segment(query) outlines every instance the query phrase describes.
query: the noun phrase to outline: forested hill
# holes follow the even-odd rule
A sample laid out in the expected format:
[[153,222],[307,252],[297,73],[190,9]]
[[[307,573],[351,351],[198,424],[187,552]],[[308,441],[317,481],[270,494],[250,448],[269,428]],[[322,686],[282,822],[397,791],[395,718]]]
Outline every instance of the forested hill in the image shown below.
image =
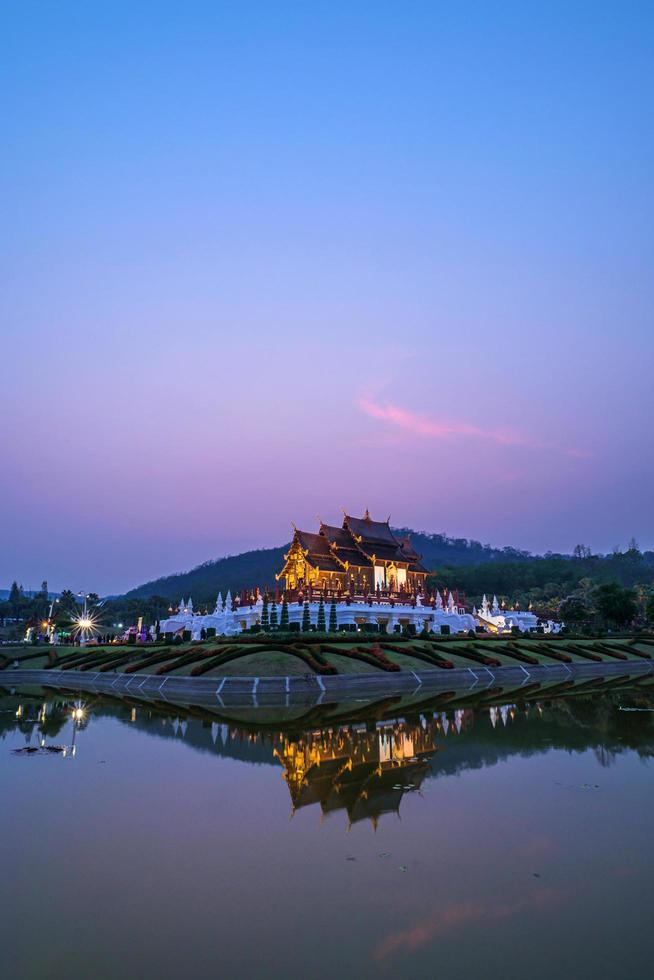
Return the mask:
[[[235,592],[248,587],[274,587],[275,575],[283,567],[283,555],[288,549],[289,543],[280,547],[256,550],[207,562],[189,571],[172,574],[144,584],[128,592],[126,598],[145,598],[155,595],[175,600],[192,595],[194,602],[211,602],[219,592],[225,593],[229,589]],[[423,556],[423,563],[432,571],[442,566],[455,567],[467,566],[501,560],[520,561],[528,558],[530,554],[510,548],[498,549],[462,538],[450,538],[442,534],[426,534],[404,528],[396,529],[398,534],[411,536],[416,551]]]

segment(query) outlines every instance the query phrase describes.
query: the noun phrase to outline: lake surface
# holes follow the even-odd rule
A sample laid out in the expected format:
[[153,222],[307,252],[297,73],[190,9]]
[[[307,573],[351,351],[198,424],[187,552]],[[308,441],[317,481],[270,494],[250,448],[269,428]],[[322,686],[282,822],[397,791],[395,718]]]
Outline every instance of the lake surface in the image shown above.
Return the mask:
[[[352,977],[617,978],[652,974],[651,927],[654,893],[654,698],[651,688],[621,686],[604,694],[583,692],[559,698],[497,691],[467,699],[448,695],[417,705],[358,703],[276,717],[274,711],[222,712],[196,706],[141,705],[31,690],[0,697],[1,874],[1,975],[23,978]],[[51,745],[64,751],[14,751]]]

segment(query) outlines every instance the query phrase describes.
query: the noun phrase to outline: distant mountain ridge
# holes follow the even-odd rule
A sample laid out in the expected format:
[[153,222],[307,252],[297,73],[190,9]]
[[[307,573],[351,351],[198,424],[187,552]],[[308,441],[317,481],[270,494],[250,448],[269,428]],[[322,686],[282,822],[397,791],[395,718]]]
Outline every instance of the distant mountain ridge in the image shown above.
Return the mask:
[[[192,595],[194,602],[211,602],[219,592],[225,593],[229,588],[234,592],[251,587],[274,587],[276,575],[283,567],[283,557],[290,543],[279,547],[249,551],[241,554],[208,561],[188,571],[171,574],[143,584],[126,593],[125,598],[147,598],[155,595],[174,600]],[[463,538],[451,538],[443,534],[429,534],[405,528],[393,528],[395,532],[404,536],[409,535],[417,552],[422,555],[423,563],[433,572],[441,566],[462,567],[496,561],[521,561],[531,558],[529,552],[508,548],[499,549]]]

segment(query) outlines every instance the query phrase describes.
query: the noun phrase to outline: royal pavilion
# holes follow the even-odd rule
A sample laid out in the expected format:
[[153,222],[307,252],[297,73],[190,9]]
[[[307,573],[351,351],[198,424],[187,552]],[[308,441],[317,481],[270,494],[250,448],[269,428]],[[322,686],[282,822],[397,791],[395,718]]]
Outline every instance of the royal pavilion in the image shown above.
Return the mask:
[[[181,600],[178,610],[158,625],[161,633],[189,632],[195,641],[209,630],[217,635],[235,635],[260,624],[272,605],[277,611],[285,601],[290,629],[297,629],[308,615],[311,626],[317,627],[322,608],[335,606],[338,628],[364,628],[372,623],[385,633],[411,626],[418,632],[459,633],[480,628],[489,632],[508,632],[513,626],[525,632],[538,626],[538,618],[530,611],[521,612],[500,610],[495,599],[491,605],[485,598],[480,610],[467,611],[465,597],[452,590],[428,592],[426,582],[429,573],[408,537],[398,535],[391,529],[390,522],[373,520],[367,509],[361,518],[344,513],[341,527],[320,522],[317,532],[303,531],[293,525],[293,537],[276,580],[275,591],[256,589],[218,598],[213,612],[199,613],[194,611],[192,598]],[[546,631],[554,631],[558,624],[547,624]]]

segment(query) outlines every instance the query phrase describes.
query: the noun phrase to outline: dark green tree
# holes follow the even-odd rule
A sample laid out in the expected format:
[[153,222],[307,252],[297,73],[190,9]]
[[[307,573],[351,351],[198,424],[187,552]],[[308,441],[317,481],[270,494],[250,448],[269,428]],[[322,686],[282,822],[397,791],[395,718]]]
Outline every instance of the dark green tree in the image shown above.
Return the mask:
[[23,597],[23,591],[16,581],[13,581],[11,587],[8,601],[11,609],[11,614],[13,618],[18,618],[20,614]]
[[622,627],[631,622],[635,617],[637,610],[634,591],[629,588],[624,588],[616,583],[607,583],[597,587],[594,592],[594,597],[599,614],[606,623],[618,627]]
[[309,632],[311,627],[310,610],[308,598],[305,598],[303,606],[303,611],[301,627],[302,632]]
[[261,618],[261,627],[264,632],[268,632],[270,627],[269,613],[268,606],[268,599],[266,595],[264,595],[263,602]]
[[330,606],[329,623],[329,632],[337,632],[338,628],[337,613],[336,597],[332,597]]
[[270,615],[270,626],[271,630],[277,630],[279,625],[277,605],[273,598]]
[[59,597],[59,605],[62,611],[70,612],[76,608],[76,598],[74,593],[69,588],[62,591]]
[[646,597],[645,608],[645,615],[647,620],[649,624],[654,624],[654,592],[652,592]]
[[289,613],[287,600],[285,594],[282,602],[280,624],[280,630],[284,632],[288,631],[289,627]]
[[581,626],[581,624],[588,622],[592,617],[592,612],[582,595],[570,595],[563,600],[559,605],[558,610],[558,616],[565,625],[573,630]]
[[319,603],[318,611],[317,616],[317,632],[326,632],[326,623],[324,602],[322,596],[321,597]]

